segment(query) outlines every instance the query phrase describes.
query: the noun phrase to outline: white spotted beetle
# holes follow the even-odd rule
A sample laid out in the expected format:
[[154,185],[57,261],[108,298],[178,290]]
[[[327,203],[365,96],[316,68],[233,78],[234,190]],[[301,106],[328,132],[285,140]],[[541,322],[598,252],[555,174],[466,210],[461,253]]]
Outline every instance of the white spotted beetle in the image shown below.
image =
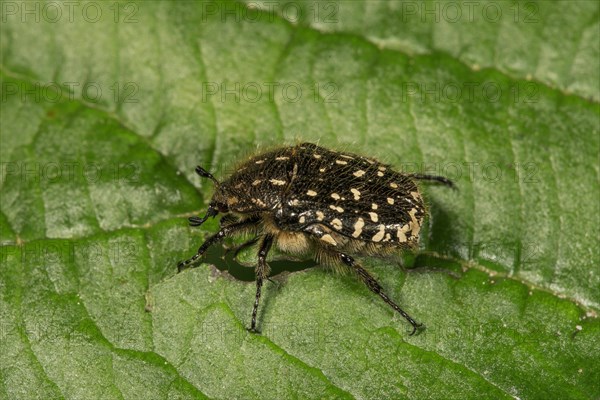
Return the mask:
[[211,174],[199,166],[195,170],[202,177],[209,178],[214,182],[216,189],[204,217],[189,217],[190,226],[199,226],[219,213],[227,215],[221,219],[219,231],[204,242],[193,257],[178,264],[178,272],[195,264],[210,247],[228,236],[251,233],[253,238],[239,246],[237,251],[258,243],[258,261],[255,269],[256,281],[256,294],[252,314],[250,331],[256,332],[256,319],[263,280],[269,276],[270,269],[266,260],[272,245],[289,254],[313,254],[318,263],[340,269],[351,269],[375,293],[409,322],[413,327],[411,335],[421,326],[385,294],[377,281],[349,255],[384,255],[400,249],[412,249],[416,246],[426,210],[415,180],[435,181],[454,188],[452,181],[440,176],[400,173],[372,158],[349,153],[332,151],[311,143],[304,143],[293,146],[278,148],[253,157],[241,164],[227,180],[220,182]]

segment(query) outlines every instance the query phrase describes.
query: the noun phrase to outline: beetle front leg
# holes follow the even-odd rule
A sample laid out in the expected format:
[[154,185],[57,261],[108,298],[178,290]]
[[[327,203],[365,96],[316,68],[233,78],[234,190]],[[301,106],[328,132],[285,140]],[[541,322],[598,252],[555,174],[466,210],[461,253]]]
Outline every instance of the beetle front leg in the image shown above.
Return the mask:
[[256,329],[256,320],[263,282],[263,280],[268,277],[269,267],[266,262],[266,259],[274,239],[272,235],[266,235],[263,239],[258,254],[258,263],[255,271],[256,277],[256,290],[255,301],[253,307],[250,331],[254,333],[259,333]]
[[203,254],[213,245],[221,241],[226,237],[241,231],[247,230],[249,228],[256,225],[260,222],[260,219],[255,218],[251,218],[222,227],[217,233],[211,236],[201,245],[196,254],[189,259],[178,264],[178,272],[180,272],[198,261]]

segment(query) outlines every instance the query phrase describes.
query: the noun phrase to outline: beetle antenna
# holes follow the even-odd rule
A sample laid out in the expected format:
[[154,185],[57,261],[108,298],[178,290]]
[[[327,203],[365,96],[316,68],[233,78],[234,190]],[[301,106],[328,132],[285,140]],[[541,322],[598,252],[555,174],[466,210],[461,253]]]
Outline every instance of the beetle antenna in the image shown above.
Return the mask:
[[[190,226],[196,227],[202,225],[208,218],[216,216],[219,212],[211,203],[205,215],[205,216],[201,218],[197,216],[190,217],[188,219]],[[211,179],[218,188],[220,184],[217,179],[210,173],[204,169],[200,166],[196,166],[195,171],[200,177]]]
[[195,171],[198,175],[204,178],[208,178],[213,181],[216,186],[219,186],[220,184],[213,175],[201,167],[200,166],[196,166]]

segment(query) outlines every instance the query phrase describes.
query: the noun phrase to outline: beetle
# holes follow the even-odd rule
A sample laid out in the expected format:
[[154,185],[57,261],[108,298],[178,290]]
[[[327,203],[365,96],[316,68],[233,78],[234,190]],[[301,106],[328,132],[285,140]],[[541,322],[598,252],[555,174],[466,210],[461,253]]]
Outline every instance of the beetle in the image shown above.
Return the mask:
[[317,263],[341,270],[352,270],[370,290],[378,295],[412,325],[412,336],[421,325],[387,296],[376,279],[355,260],[353,255],[386,255],[398,250],[415,249],[426,212],[425,204],[415,181],[434,181],[454,188],[453,182],[445,177],[417,173],[408,174],[395,171],[391,167],[372,158],[346,152],[333,151],[311,143],[302,143],[297,145],[277,148],[254,156],[239,165],[227,179],[220,182],[210,173],[198,165],[195,170],[197,174],[214,182],[215,190],[205,215],[189,217],[190,226],[199,227],[209,218],[223,213],[219,231],[206,239],[194,256],[178,264],[178,272],[194,265],[211,246],[233,235],[252,235],[251,239],[239,246],[237,251],[258,243],[258,260],[255,268],[256,292],[249,331],[257,333],[256,320],[263,282],[270,274],[267,257],[273,245],[285,253],[300,255],[313,254]]

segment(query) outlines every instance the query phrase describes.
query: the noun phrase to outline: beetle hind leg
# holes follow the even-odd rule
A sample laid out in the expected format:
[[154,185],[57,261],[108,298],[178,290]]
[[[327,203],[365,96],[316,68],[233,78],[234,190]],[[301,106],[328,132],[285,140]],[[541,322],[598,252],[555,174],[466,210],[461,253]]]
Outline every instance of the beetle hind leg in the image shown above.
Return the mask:
[[410,177],[417,180],[430,181],[437,182],[451,188],[456,190],[456,187],[452,180],[442,176],[423,174],[413,173],[415,174],[409,174]]
[[361,280],[372,292],[376,294],[412,325],[412,329],[411,336],[415,334],[418,328],[422,328],[423,324],[418,323],[407,313],[388,297],[381,286],[372,275],[356,262],[353,257],[341,252],[330,252],[325,258],[332,262],[340,263],[352,269],[358,276]]

